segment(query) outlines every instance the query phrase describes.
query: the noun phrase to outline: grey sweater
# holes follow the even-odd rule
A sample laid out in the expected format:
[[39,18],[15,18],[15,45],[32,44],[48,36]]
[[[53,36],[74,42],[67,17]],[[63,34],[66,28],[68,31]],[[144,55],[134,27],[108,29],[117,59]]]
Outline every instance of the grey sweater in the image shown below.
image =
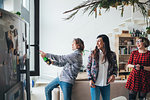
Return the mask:
[[47,57],[53,60],[53,65],[59,66],[60,67],[64,67],[59,77],[59,80],[65,82],[69,83],[74,84],[76,78],[79,72],[81,67],[82,67],[82,61],[83,63],[82,58],[81,51],[77,50],[72,53],[67,55],[56,55],[48,53],[46,54],[46,58]]

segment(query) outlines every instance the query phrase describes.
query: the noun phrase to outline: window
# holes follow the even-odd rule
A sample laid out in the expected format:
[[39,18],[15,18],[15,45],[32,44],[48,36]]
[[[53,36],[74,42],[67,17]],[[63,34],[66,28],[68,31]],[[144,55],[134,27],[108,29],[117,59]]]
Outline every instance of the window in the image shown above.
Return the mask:
[[25,7],[29,12],[29,7],[30,3],[29,0],[24,0],[22,1],[23,7]]

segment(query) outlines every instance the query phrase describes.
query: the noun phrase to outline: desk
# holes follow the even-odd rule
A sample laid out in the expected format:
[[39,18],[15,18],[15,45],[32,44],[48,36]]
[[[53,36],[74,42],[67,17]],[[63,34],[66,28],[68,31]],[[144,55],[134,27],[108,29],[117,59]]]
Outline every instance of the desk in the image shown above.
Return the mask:
[[[88,77],[87,72],[79,72],[78,77],[77,75],[76,81],[88,81]],[[121,80],[121,78],[119,77],[115,77],[115,80]],[[125,75],[122,73],[120,74],[118,75]]]
[[76,80],[77,81],[87,81],[88,79],[87,72],[79,72],[77,77]]

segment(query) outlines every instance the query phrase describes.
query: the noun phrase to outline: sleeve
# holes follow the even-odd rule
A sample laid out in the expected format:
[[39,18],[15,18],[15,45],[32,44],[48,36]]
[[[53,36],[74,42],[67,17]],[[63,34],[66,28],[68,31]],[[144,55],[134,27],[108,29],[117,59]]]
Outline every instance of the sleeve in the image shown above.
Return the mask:
[[114,62],[113,67],[113,74],[117,76],[117,69],[118,71],[117,60],[115,52],[113,55],[113,60],[114,60],[113,64]]
[[92,62],[92,58],[91,54],[92,56],[92,52],[88,58],[87,71],[89,81],[90,80],[92,80],[91,70]]
[[134,51],[133,51],[130,56],[128,62],[128,64],[132,64],[133,62]]
[[73,64],[73,60],[76,58],[75,53],[70,54],[66,55],[56,55],[49,53],[47,53],[46,56],[47,57],[53,60],[53,65],[60,66],[58,67],[63,67],[64,65],[68,63]]

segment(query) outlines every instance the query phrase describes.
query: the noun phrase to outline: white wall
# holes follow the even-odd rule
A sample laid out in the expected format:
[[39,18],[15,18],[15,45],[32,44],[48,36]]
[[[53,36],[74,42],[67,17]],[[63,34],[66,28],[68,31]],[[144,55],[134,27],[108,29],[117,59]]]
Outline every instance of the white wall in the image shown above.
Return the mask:
[[[109,36],[113,36],[113,37],[110,37],[110,39],[112,50],[115,50],[114,47],[114,34],[110,34],[111,33],[113,33],[113,28],[117,27],[124,20],[130,17],[131,17],[131,7],[129,6],[125,8],[124,15],[125,16],[121,17],[121,11],[117,10],[114,8],[110,9],[109,13],[104,11],[106,10],[102,10],[102,16],[98,16],[96,19],[94,15],[88,16],[88,13],[87,13],[83,15],[81,10],[79,14],[77,14],[73,20],[70,20],[66,21],[62,18],[66,18],[69,14],[63,14],[64,11],[71,9],[81,3],[81,1],[71,0],[41,0],[40,3],[40,30],[40,49],[46,52],[48,52],[56,54],[67,54],[72,52],[71,47],[72,39],[78,37],[83,39],[85,44],[85,49],[88,50],[93,50],[96,44],[96,38],[99,34],[103,33],[107,34],[109,32]],[[45,64],[41,59],[40,63],[41,71],[41,76],[44,77],[49,76],[56,77],[58,72],[60,72],[61,68],[58,68],[54,66],[52,67]],[[84,64],[86,67],[88,53],[84,56]]]

